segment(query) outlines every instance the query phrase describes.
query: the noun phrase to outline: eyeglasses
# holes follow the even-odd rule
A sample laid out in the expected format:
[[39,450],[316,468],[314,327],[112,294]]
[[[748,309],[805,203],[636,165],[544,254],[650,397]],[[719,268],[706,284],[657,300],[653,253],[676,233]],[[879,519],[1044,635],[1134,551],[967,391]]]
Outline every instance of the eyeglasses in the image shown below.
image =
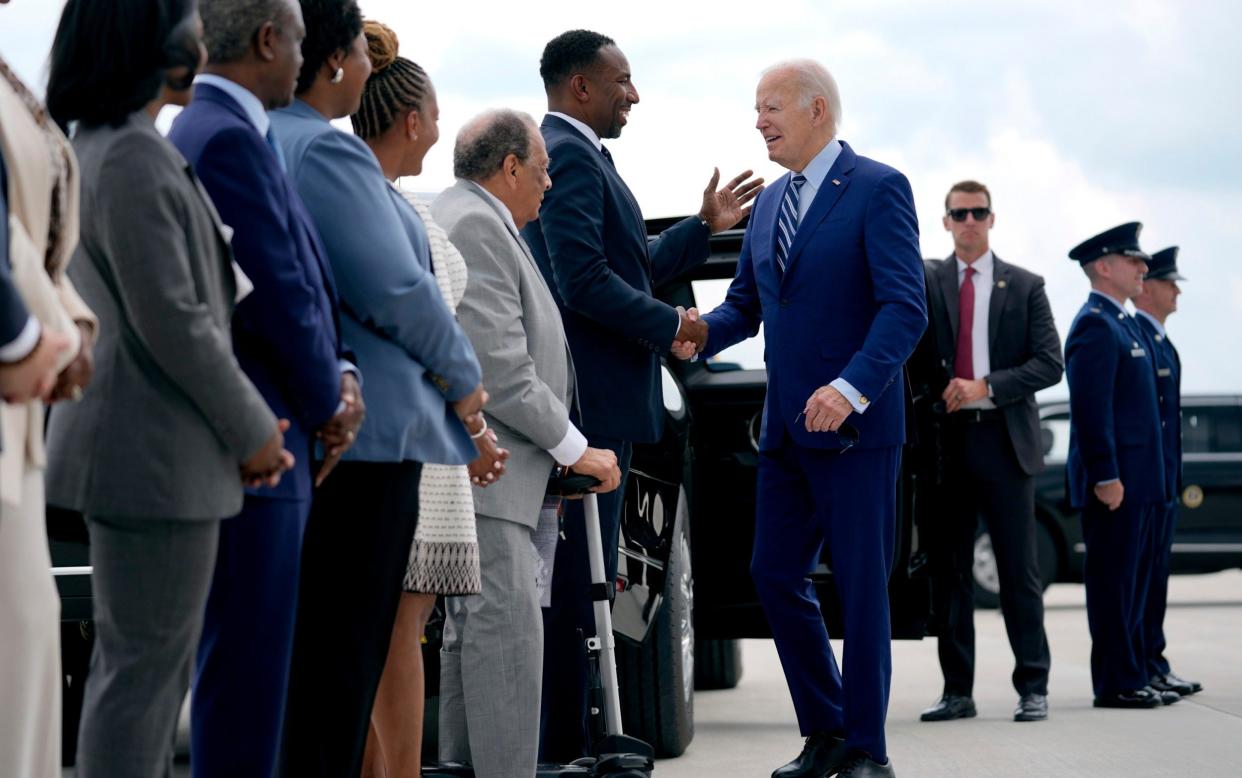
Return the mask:
[[972,216],[976,222],[980,222],[986,219],[991,213],[990,207],[978,207],[974,208],[960,208],[950,209],[946,212],[954,222],[965,222],[968,214]]

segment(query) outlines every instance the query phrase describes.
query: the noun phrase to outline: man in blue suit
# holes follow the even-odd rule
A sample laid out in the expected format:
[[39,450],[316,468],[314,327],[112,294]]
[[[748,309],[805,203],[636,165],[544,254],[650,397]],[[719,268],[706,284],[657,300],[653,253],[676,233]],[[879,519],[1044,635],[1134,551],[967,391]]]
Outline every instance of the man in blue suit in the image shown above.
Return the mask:
[[[902,368],[927,326],[925,284],[912,191],[904,174],[858,154],[836,137],[842,104],[834,79],[821,64],[797,59],[768,69],[757,85],[757,124],[772,160],[791,171],[759,197],[745,235],[736,274],[724,303],[703,318],[710,330],[704,354],[711,355],[755,334],[762,322],[767,342],[768,389],[761,432],[755,540],[751,571],[773,633],[805,743],[802,754],[773,773],[774,778],[893,775],[884,734],[891,670],[888,582],[894,549],[897,483],[905,425]],[[810,578],[826,542],[844,612],[846,673],[840,674]]]
[[200,3],[209,58],[206,72],[196,80],[194,100],[176,119],[168,136],[194,168],[225,223],[233,229],[232,245],[236,261],[255,289],[238,304],[233,320],[234,344],[239,363],[279,418],[291,421],[284,438],[297,463],[275,488],[247,488],[242,514],[222,524],[218,557],[199,650],[192,709],[192,757],[195,776],[272,776],[279,750],[297,600],[302,540],[311,502],[313,450],[317,437],[336,459],[352,441],[362,420],[363,406],[356,369],[340,341],[338,311],[332,273],[313,225],[284,171],[266,111],[290,103],[301,64],[300,43],[304,33],[299,4],[285,0],[214,0]]
[[1180,289],[1177,282],[1186,280],[1179,272],[1176,264],[1179,248],[1174,246],[1154,253],[1149,262],[1142,293],[1134,298],[1137,323],[1148,337],[1157,368],[1157,389],[1160,408],[1166,501],[1153,524],[1153,558],[1146,568],[1149,572],[1143,630],[1149,685],[1158,691],[1172,691],[1184,697],[1202,690],[1200,682],[1182,679],[1172,672],[1164,651],[1166,644],[1163,625],[1166,610],[1171,547],[1178,516],[1179,496],[1182,491],[1182,441],[1180,395],[1181,362],[1178,352],[1169,338],[1165,326],[1168,316],[1177,310]]
[[[618,138],[638,97],[626,58],[610,37],[575,29],[556,37],[545,46],[540,67],[550,108],[541,128],[551,161],[549,172],[553,185],[545,197],[539,219],[526,225],[522,233],[559,305],[576,370],[582,427],[591,447],[614,450],[622,473],[621,488],[598,497],[607,581],[615,578],[621,509],[633,444],[659,441],[664,423],[659,360],[677,342],[703,341],[703,322],[652,297],[653,287],[684,272],[707,259],[709,235],[733,226],[747,213],[743,205],[756,196],[762,183],[744,172],[717,192],[718,170],[704,192],[699,213],[676,224],[649,243],[641,210],[600,139]],[[579,633],[594,635],[581,501],[570,507],[554,564],[552,607],[546,610],[541,760],[565,762],[586,755],[586,662]]]
[[1070,504],[1082,510],[1083,535],[1086,546],[1084,572],[1089,626],[1092,639],[1091,665],[1095,707],[1150,708],[1178,700],[1178,694],[1149,689],[1142,629],[1147,566],[1153,557],[1152,526],[1166,499],[1156,367],[1144,333],[1123,304],[1141,293],[1149,257],[1138,245],[1141,224],[1133,222],[1118,226],[1078,244],[1068,255],[1081,264],[1093,289],[1071,326],[1065,350],[1071,414],[1067,475]]

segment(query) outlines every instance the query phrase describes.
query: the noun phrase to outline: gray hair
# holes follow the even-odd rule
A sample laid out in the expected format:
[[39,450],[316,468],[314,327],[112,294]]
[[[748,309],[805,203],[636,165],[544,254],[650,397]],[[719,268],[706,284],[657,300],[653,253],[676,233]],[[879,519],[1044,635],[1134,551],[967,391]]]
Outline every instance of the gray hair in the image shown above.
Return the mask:
[[458,134],[453,155],[454,175],[458,178],[477,182],[486,179],[502,168],[505,159],[512,153],[524,164],[530,155],[534,133],[538,132],[537,125],[529,114],[508,109],[497,109],[479,115],[466,124]]
[[778,71],[789,71],[794,77],[794,82],[798,89],[800,105],[805,108],[809,106],[815,97],[823,97],[827,104],[828,113],[835,132],[840,126],[842,119],[842,106],[837,83],[829,71],[820,63],[812,59],[800,58],[779,62],[764,70],[761,78]]
[[198,6],[204,29],[204,42],[208,52],[208,63],[221,64],[235,62],[244,57],[257,31],[266,23],[270,21],[279,28],[290,21],[291,13],[290,0],[199,0]]

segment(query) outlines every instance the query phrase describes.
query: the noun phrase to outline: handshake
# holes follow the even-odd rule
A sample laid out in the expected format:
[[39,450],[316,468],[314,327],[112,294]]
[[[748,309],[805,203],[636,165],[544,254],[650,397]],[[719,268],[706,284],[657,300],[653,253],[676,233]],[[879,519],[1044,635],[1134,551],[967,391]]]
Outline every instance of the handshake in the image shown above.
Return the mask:
[[676,310],[680,318],[680,326],[671,348],[672,354],[681,360],[687,360],[700,353],[705,349],[708,337],[708,324],[700,318],[698,309],[693,307],[687,310],[677,305]]

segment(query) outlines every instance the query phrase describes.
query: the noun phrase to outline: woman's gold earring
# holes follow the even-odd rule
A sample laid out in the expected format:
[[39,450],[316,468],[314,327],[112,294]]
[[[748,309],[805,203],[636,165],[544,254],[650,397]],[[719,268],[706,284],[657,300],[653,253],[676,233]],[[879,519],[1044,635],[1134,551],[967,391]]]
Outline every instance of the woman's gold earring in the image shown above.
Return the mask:
[[344,71],[342,67],[338,67],[331,77],[330,82],[333,84],[339,84],[343,79],[344,75]]

